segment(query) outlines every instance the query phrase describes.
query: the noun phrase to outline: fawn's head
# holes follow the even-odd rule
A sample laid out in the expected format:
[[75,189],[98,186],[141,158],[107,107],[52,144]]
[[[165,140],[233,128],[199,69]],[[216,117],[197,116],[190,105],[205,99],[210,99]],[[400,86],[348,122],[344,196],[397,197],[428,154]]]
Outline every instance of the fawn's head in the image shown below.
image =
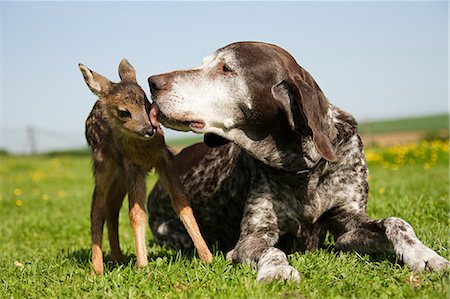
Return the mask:
[[98,96],[103,115],[111,126],[112,128],[117,129],[124,134],[130,135],[143,138],[151,138],[156,131],[156,127],[151,124],[149,116],[151,106],[143,90],[137,83],[135,69],[126,59],[122,59],[119,65],[119,74],[121,81],[115,84],[105,77],[91,70],[82,64],[78,64],[83,75],[85,82],[93,93]]

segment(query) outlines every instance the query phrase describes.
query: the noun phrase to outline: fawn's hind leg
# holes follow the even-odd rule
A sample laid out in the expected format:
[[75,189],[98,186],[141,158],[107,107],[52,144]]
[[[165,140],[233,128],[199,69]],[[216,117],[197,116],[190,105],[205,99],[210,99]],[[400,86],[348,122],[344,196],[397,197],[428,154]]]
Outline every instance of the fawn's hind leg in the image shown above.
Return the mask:
[[91,229],[92,251],[92,265],[93,269],[92,274],[98,274],[102,275],[104,270],[103,261],[102,249],[102,245],[103,227],[105,219],[105,197],[100,190],[103,189],[96,186],[94,190],[93,196],[93,200],[91,210]]
[[129,216],[135,240],[136,249],[137,267],[140,268],[148,264],[147,249],[146,250],[145,234],[147,222],[146,209],[145,211],[146,189],[146,184],[145,180],[146,172],[130,166],[127,171],[128,181]]
[[113,176],[116,168],[114,163],[107,160],[105,160],[100,163],[94,162],[95,168],[95,186],[91,209],[91,229],[92,251],[92,260],[93,274],[98,274],[102,275],[104,270],[102,248],[103,227],[105,222],[108,197],[108,191],[112,182],[110,177]]
[[124,197],[126,193],[126,185],[121,174],[116,176],[110,185],[108,193],[108,203],[106,209],[106,219],[108,231],[108,235],[111,252],[111,257],[113,261],[118,262],[122,262],[122,255],[120,247],[119,237],[118,233],[119,213]]

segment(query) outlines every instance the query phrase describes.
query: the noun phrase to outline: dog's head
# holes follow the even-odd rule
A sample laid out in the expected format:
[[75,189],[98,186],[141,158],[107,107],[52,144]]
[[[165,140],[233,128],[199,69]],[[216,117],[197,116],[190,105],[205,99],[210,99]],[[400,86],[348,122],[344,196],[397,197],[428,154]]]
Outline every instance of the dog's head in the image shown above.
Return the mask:
[[153,100],[159,108],[158,118],[165,126],[178,130],[205,133],[205,141],[210,144],[220,144],[230,140],[244,147],[254,141],[270,138],[278,142],[274,135],[285,135],[294,134],[302,136],[311,136],[317,150],[323,158],[329,161],[337,160],[332,144],[335,134],[334,129],[329,120],[329,103],[311,75],[298,65],[293,57],[286,51],[274,45],[256,42],[240,42],[231,44],[214,52],[211,56],[207,56],[200,67],[153,76],[148,79]]

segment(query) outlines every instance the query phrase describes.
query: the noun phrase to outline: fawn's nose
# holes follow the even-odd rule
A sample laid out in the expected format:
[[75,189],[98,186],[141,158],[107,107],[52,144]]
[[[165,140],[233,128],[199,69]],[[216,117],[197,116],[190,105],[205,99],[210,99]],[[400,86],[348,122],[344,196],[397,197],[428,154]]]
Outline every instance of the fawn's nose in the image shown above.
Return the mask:
[[169,89],[172,81],[172,76],[168,74],[165,74],[161,75],[157,75],[151,76],[148,78],[148,82],[151,94],[154,95],[159,91]]
[[148,138],[153,136],[156,130],[156,128],[150,127],[149,128],[145,128],[143,131],[144,138],[145,137],[147,137]]

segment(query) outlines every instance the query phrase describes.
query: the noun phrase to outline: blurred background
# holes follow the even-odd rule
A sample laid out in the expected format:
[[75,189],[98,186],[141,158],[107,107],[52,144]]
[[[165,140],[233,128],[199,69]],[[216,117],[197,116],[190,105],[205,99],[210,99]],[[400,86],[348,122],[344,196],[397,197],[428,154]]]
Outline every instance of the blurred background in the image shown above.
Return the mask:
[[[253,40],[274,43],[288,50],[314,77],[331,102],[354,115],[359,122],[366,143],[387,144],[394,142],[411,142],[425,138],[448,138],[448,5],[447,1],[412,2],[33,2],[1,1],[1,131],[0,148],[10,153],[23,154],[86,148],[84,136],[84,122],[96,99],[86,86],[77,65],[81,62],[114,81],[118,80],[117,67],[121,58],[126,58],[136,67],[139,83],[148,94],[147,77],[152,74],[193,67],[201,64],[201,59],[216,49],[234,41]],[[201,136],[167,130],[166,135],[170,144],[177,144],[180,139],[200,140]]]

